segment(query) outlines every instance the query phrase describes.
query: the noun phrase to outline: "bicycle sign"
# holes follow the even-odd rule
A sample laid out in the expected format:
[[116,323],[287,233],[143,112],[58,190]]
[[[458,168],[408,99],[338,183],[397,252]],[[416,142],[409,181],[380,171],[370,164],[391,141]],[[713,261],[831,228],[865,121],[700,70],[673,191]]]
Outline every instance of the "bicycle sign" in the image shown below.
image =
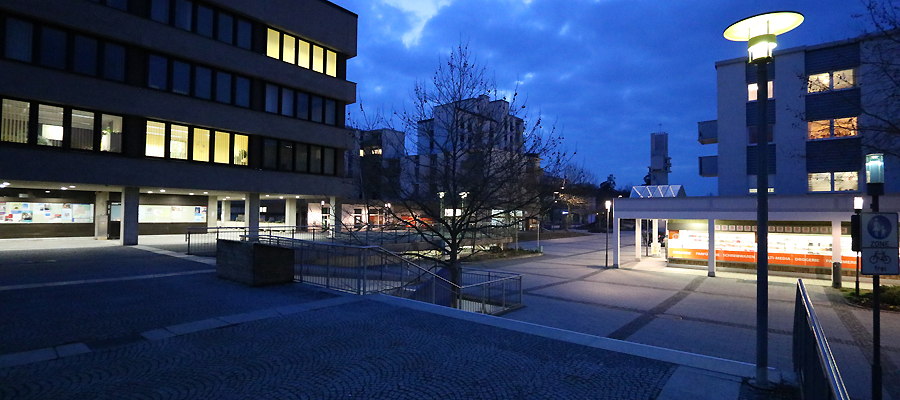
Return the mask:
[[898,261],[898,215],[894,213],[862,213],[861,220],[861,273],[867,275],[900,275],[900,261]]

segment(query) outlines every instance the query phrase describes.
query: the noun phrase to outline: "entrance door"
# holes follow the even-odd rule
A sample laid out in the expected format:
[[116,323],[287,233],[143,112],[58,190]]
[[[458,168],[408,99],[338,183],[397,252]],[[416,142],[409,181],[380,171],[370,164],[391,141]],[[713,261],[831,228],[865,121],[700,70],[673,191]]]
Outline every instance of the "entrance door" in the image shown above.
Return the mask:
[[108,240],[116,240],[120,239],[120,230],[122,215],[122,211],[121,202],[107,202],[107,214],[108,216],[107,233]]

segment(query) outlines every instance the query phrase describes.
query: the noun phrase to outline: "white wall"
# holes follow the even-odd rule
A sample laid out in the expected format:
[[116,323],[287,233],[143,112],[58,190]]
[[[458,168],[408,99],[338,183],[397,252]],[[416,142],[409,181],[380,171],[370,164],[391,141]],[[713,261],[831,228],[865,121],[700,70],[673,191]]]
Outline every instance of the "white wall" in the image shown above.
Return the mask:
[[718,145],[719,159],[718,192],[719,196],[742,196],[748,194],[748,181],[746,171],[746,149],[748,141],[747,137],[746,116],[747,88],[745,70],[746,60],[742,59],[717,63],[717,103]]
[[776,172],[774,181],[769,182],[774,187],[776,194],[805,194],[808,190],[808,176],[806,170],[806,159],[807,125],[802,119],[805,115],[805,95],[807,88],[805,73],[805,48],[800,48],[795,51],[776,54],[774,88],[776,104],[776,117],[774,131],[774,138],[776,145]]

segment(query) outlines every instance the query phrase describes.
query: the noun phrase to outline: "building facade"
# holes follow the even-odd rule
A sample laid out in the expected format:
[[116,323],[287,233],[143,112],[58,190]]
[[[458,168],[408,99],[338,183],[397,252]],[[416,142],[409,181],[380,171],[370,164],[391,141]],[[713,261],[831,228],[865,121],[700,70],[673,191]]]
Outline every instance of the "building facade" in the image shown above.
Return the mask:
[[352,135],[344,126],[345,105],[355,102],[355,83],[346,80],[346,61],[356,55],[357,15],[324,0],[297,0],[288,5],[276,0],[76,0],[66,1],[0,2],[0,102],[0,237],[94,236],[98,238],[120,238],[124,244],[137,244],[138,234],[183,233],[186,226],[216,226],[220,206],[223,222],[231,219],[230,201],[244,201],[244,225],[259,226],[261,200],[283,201],[286,224],[296,224],[309,213],[321,212],[323,200],[333,208],[353,192],[344,161],[353,145]]

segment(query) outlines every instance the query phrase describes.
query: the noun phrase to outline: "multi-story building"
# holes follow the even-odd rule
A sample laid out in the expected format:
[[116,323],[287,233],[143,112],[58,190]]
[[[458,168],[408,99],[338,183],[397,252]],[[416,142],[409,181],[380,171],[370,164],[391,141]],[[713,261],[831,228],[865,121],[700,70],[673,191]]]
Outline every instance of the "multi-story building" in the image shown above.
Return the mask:
[[333,206],[352,193],[351,181],[345,177],[344,160],[354,141],[343,122],[344,106],[355,101],[355,84],[346,80],[346,60],[356,55],[356,15],[325,0],[296,0],[289,4],[274,0],[34,0],[0,3],[0,102],[0,237],[95,236],[99,238],[120,237],[124,244],[137,244],[138,234],[183,233],[185,227],[215,225],[220,202],[227,221],[231,201],[245,201],[245,225],[258,226],[260,200],[284,200],[286,222],[296,224],[300,219],[318,220],[325,201]]

